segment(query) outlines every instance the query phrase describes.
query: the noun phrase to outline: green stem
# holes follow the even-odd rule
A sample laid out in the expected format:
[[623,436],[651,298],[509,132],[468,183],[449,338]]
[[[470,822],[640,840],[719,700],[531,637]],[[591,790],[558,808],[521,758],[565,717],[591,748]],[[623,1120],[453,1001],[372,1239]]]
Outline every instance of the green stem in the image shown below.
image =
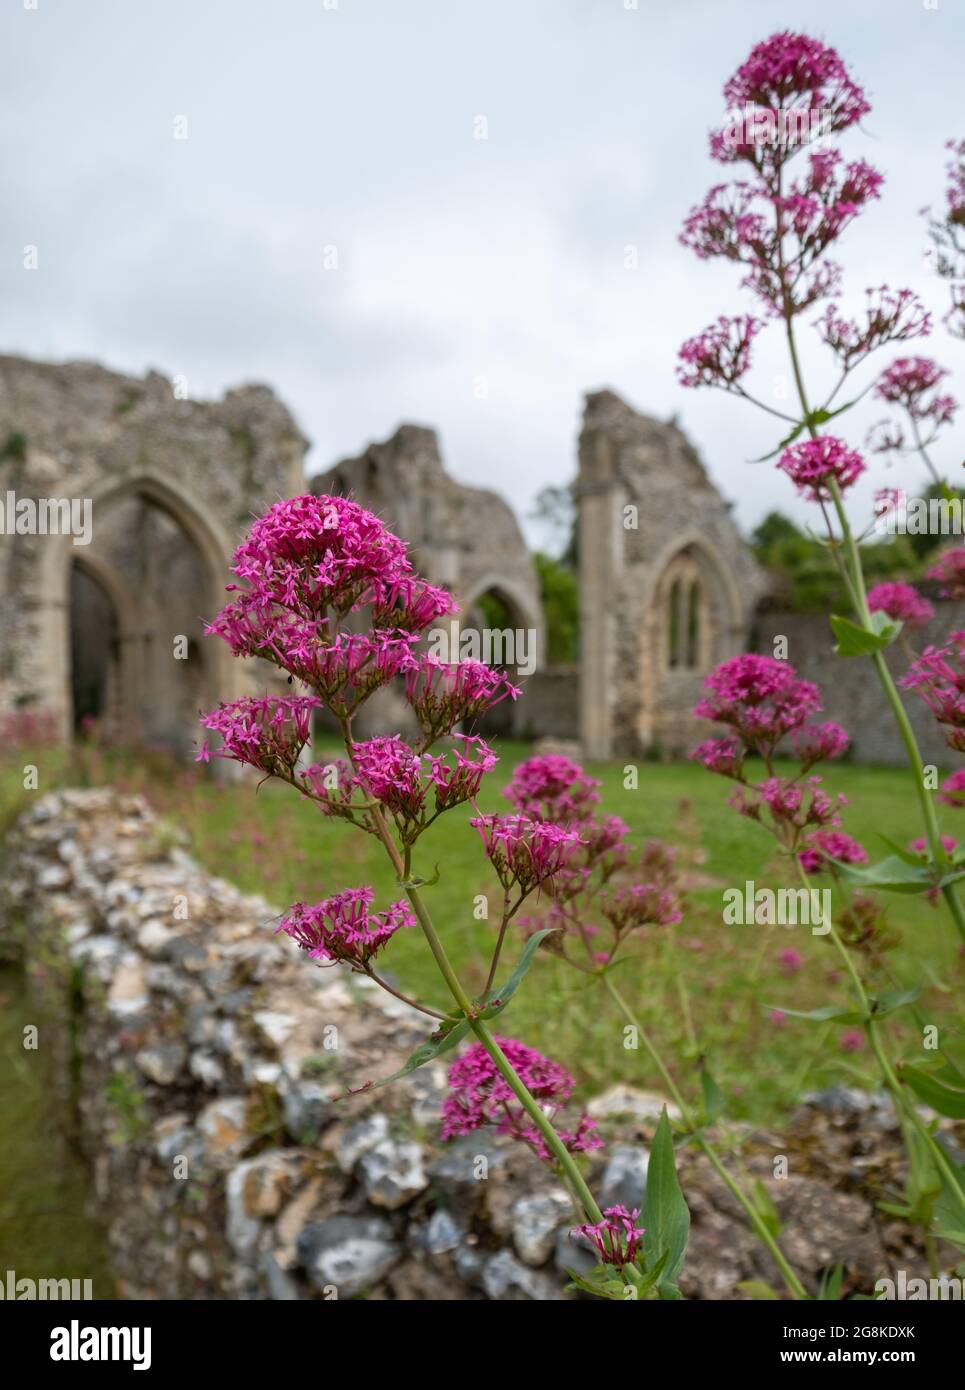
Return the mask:
[[[807,1300],[809,1296],[758,1212],[739,1184],[726,1169],[713,1146],[702,1135],[696,1138],[697,1145],[708,1159],[717,1174],[743,1209],[752,1227],[771,1254],[792,1297],[797,1300]],[[643,1043],[669,1094],[676,1104],[687,1128],[696,1132],[697,1126],[681,1094],[655,1045],[634,1015],[613,983],[609,973],[603,976],[605,986],[614,1001]]]
[[[876,673],[898,727],[906,752],[917,798],[921,809],[932,861],[937,866],[944,858],[938,821],[933,802],[924,782],[923,761],[908,715],[881,650],[873,652],[872,659]],[[851,595],[862,626],[868,631],[873,631],[860,553],[844,507],[842,495],[836,479],[831,478],[829,487],[847,553],[852,583]],[[794,378],[805,419],[811,414],[804,384],[790,314],[785,315],[786,336]],[[941,889],[942,896],[963,942],[965,942],[965,915],[954,885],[948,884]],[[808,430],[812,438],[818,438],[816,429],[809,423]]]
[[563,1144],[542,1108],[523,1083],[501,1049],[484,1021],[473,1017],[473,1006],[453,970],[417,887],[408,886],[405,890],[437,964],[458,1006],[469,1019],[471,1029],[539,1131],[574,1189],[589,1220],[596,1225],[604,1219],[592,1195],[575,1160]]
[[[540,1133],[579,1197],[585,1213],[592,1224],[599,1224],[604,1218],[589,1189],[575,1160],[563,1144],[545,1113],[510,1064],[483,1020],[474,1017],[474,1006],[457,977],[417,887],[408,882],[406,859],[400,854],[381,809],[376,807],[371,813],[379,837],[406,893],[439,970],[456,1004],[469,1021],[472,1030]],[[342,723],[343,739],[350,761],[354,767],[350,721]]]

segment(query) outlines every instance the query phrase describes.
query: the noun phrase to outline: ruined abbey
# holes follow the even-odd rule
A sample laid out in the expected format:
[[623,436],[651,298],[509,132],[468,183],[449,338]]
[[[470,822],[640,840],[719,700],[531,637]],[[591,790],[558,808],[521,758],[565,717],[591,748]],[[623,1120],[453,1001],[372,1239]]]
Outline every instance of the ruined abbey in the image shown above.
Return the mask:
[[[53,737],[69,738],[90,719],[185,756],[196,743],[197,710],[265,686],[272,673],[233,660],[222,643],[201,641],[202,621],[220,608],[232,553],[250,518],[275,499],[305,491],[353,494],[408,541],[420,570],[458,595],[463,628],[499,627],[528,634],[533,646],[522,701],[500,707],[497,733],[579,740],[588,758],[682,755],[696,740],[692,710],[703,676],[714,664],[752,645],[768,651],[774,635],[788,636],[790,661],[825,690],[827,711],[855,730],[855,755],[873,761],[897,758],[864,665],[833,658],[825,619],[783,611],[692,445],[677,426],[642,415],[609,390],[587,395],[575,469],[581,614],[580,662],[574,669],[546,664],[538,576],[512,509],[492,491],[460,484],[445,470],[434,431],[412,424],[306,480],[306,441],[286,407],[267,386],[244,386],[211,403],[179,398],[171,383],[157,372],[137,380],[89,363],[52,364],[0,356],[0,500],[3,504],[0,580],[0,717],[44,717]],[[403,706],[387,690],[371,716],[394,730]],[[927,750],[940,763],[941,743],[934,726],[910,706]],[[941,604],[931,640],[963,622],[955,604]]]

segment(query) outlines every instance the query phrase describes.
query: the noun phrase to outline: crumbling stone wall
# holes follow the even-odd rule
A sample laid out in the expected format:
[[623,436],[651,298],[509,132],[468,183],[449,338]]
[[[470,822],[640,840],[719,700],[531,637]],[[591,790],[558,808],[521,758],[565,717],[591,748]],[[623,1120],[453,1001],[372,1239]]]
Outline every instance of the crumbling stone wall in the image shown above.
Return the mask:
[[[479,1133],[442,1147],[436,1138],[445,1078],[441,1065],[426,1067],[388,1088],[334,1100],[339,1093],[390,1073],[426,1034],[425,1018],[343,970],[314,968],[286,937],[272,934],[279,910],[204,872],[188,855],[176,832],[156,819],[142,799],[105,789],[52,793],[37,801],[8,838],[0,884],[0,946],[20,951],[38,1013],[40,1048],[55,1050],[64,1084],[71,1086],[100,1204],[107,1219],[118,1295],[133,1298],[239,1298],[556,1299],[564,1296],[565,1269],[586,1270],[591,1256],[569,1233],[575,1218],[566,1193],[525,1147]],[[845,1289],[867,1288],[894,1267],[927,1273],[912,1234],[897,1221],[883,1221],[875,1203],[901,1183],[901,1138],[887,1101],[839,1088],[813,1097],[780,1138],[736,1128],[750,1173],[763,1181],[783,1220],[785,1250],[813,1290],[821,1272],[845,1261]],[[698,1154],[681,1149],[682,1181],[693,1214],[690,1250],[681,1286],[687,1297],[742,1298],[741,1281],[777,1278],[720,1182]],[[663,1100],[620,1084],[588,1102],[607,1145],[588,1175],[602,1205],[640,1206],[645,1190],[648,1148]],[[788,1178],[772,1177],[775,1151],[789,1158]]]
[[679,755],[692,745],[694,728],[690,712],[699,697],[701,679],[712,666],[743,649],[756,603],[767,589],[767,581],[738,532],[727,503],[709,479],[694,448],[677,426],[640,415],[610,390],[588,394],[579,444],[578,498],[581,618],[581,719],[584,750],[593,759],[655,750]]
[[[288,411],[266,386],[244,386],[211,403],[178,398],[173,383],[154,371],[140,380],[85,362],[50,364],[0,356],[0,498],[89,500],[93,524],[89,544],[74,545],[72,535],[10,534],[14,522],[7,516],[0,568],[0,715],[30,708],[51,715],[61,738],[72,735],[76,712],[71,665],[71,575],[78,565],[111,605],[117,630],[102,683],[113,690],[112,719],[148,741],[181,749],[194,738],[197,707],[240,694],[252,676],[217,642],[200,649],[201,624],[222,605],[231,553],[253,515],[279,497],[302,491],[305,442]],[[194,648],[176,657],[173,642],[182,635]],[[83,627],[83,608],[72,616]]]

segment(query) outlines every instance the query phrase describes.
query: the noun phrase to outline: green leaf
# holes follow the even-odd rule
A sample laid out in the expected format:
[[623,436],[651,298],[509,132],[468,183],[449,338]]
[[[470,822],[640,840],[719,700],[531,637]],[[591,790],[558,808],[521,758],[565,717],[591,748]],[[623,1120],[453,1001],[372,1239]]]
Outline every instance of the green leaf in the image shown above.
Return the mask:
[[901,631],[902,624],[891,619],[884,612],[878,611],[871,614],[871,630],[859,625],[849,619],[834,614],[829,618],[832,630],[837,640],[835,651],[838,655],[849,657],[871,654],[890,645]]
[[536,933],[527,940],[516,967],[504,985],[492,989],[486,997],[485,1006],[479,1017],[483,1019],[490,1019],[498,1015],[504,1009],[519,987],[529,968],[542,941],[560,928],[545,928]]
[[779,1301],[779,1295],[768,1285],[760,1280],[747,1280],[738,1283],[737,1288],[754,1299],[760,1301]]
[[872,1006],[871,1011],[874,1018],[880,1019],[917,1000],[921,993],[921,986],[917,985],[907,989],[888,991],[872,998]]
[[796,440],[807,426],[807,421],[802,419],[778,445],[774,450],[759,458],[750,460],[753,463],[761,463],[777,457],[787,447]]
[[682,1266],[689,1238],[690,1215],[677,1177],[673,1137],[665,1106],[653,1140],[648,1166],[644,1214],[646,1267],[651,1268],[660,1259],[666,1259],[658,1286],[660,1297],[667,1299],[680,1298],[675,1282]]
[[820,1301],[839,1301],[841,1296],[841,1289],[843,1281],[844,1267],[843,1262],[839,1262],[831,1272],[822,1276],[816,1297]]
[[468,1019],[463,1019],[449,1026],[446,1032],[442,1034],[442,1029],[446,1025],[440,1025],[440,1031],[415,1049],[401,1068],[392,1074],[376,1081],[372,1081],[343,1094],[350,1095],[377,1089],[405,1076],[453,1048],[468,1032],[470,1024]]
[[718,1086],[706,1068],[702,1068],[700,1072],[700,1080],[703,1094],[704,1108],[704,1124],[711,1124],[722,1113],[725,1102],[724,1097]]
[[848,864],[835,860],[831,861],[843,878],[868,888],[875,888],[885,891],[914,894],[925,892],[936,886],[931,866],[921,862],[912,864],[896,856],[890,856],[875,865],[864,867]]
[[906,1081],[917,1096],[938,1113],[953,1119],[965,1119],[965,1091],[953,1088],[940,1081],[933,1074],[910,1065],[906,1065],[901,1068],[901,1078]]
[[766,1228],[773,1237],[777,1238],[780,1233],[781,1225],[779,1214],[767,1190],[760,1179],[756,1179],[752,1188],[752,1196],[754,1205]]

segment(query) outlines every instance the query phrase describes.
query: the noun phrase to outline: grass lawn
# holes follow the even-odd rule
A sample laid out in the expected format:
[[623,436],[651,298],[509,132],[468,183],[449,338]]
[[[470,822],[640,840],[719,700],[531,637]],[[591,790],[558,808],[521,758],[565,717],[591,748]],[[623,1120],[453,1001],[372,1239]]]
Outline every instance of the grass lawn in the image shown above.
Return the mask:
[[[790,883],[765,831],[727,808],[728,784],[693,764],[642,763],[636,791],[623,787],[623,765],[590,766],[602,783],[602,810],[624,817],[636,838],[659,837],[676,846],[689,889],[682,923],[639,940],[614,980],[667,1055],[686,1094],[696,1094],[698,1058],[703,1057],[728,1099],[728,1114],[778,1124],[801,1091],[834,1082],[874,1084],[867,1052],[843,1052],[840,1026],[768,1017],[771,1006],[805,1009],[848,999],[834,947],[804,926],[727,926],[722,921],[722,890],[754,879],[759,887]],[[196,771],[133,768],[125,762],[121,780],[146,791],[158,809],[191,833],[195,854],[212,869],[283,908],[295,900],[314,901],[344,887],[373,884],[380,907],[400,896],[391,868],[374,839],[328,819],[281,784],[217,784]],[[499,1023],[499,1032],[522,1039],[569,1065],[591,1091],[620,1079],[653,1090],[660,1086],[643,1052],[624,1048],[624,1025],[600,985],[542,954]],[[482,990],[495,926],[473,917],[475,895],[488,893],[495,915],[500,893],[464,807],[444,815],[419,845],[414,871],[429,878],[438,862],[441,880],[424,894],[454,965],[471,993]],[[899,984],[923,983],[922,1012],[928,1020],[953,1017],[963,969],[953,926],[944,911],[915,898],[889,896],[889,918],[902,940],[889,957],[889,969]],[[829,770],[825,785],[848,796],[843,827],[866,843],[873,858],[884,852],[875,831],[904,842],[920,833],[907,773],[897,769],[840,765]],[[398,934],[381,959],[381,969],[403,990],[441,1008],[450,1003],[419,930]],[[528,749],[522,744],[502,743],[501,760],[479,803],[484,811],[508,808],[499,791]],[[914,1020],[907,1011],[890,1025],[907,1049],[920,1048]],[[793,977],[783,973],[777,954],[791,945],[804,956],[804,964]],[[518,938],[505,950],[502,977],[509,973]],[[40,784],[58,779],[48,753]],[[20,785],[13,771],[4,778],[9,792]],[[949,812],[944,829],[954,831],[955,812]]]

